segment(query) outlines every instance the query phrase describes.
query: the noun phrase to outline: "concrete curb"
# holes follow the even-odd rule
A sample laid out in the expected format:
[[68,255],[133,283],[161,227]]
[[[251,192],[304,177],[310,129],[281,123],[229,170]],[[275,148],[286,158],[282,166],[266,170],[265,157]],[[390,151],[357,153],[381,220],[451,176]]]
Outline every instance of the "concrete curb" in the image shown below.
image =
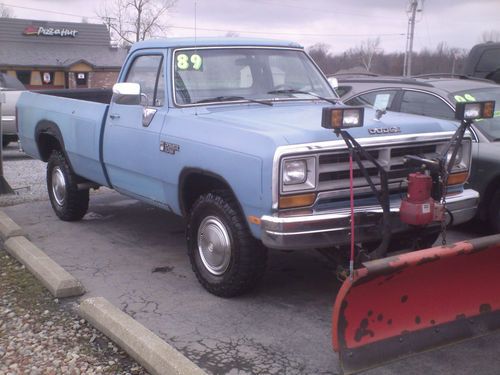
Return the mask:
[[[23,236],[10,237],[4,244],[6,251],[27,267],[27,268],[50,292],[55,297],[59,298],[77,296],[84,294],[85,290],[80,282],[50,258],[41,250]],[[17,226],[10,218],[10,220]]]
[[6,240],[11,237],[18,236],[23,236],[24,234],[22,228],[18,225],[9,217],[2,211],[0,211],[0,236],[2,240]]
[[[132,357],[153,375],[206,375],[206,373],[178,351],[131,317],[121,311],[102,297],[85,299],[78,308],[79,314],[128,353]],[[81,283],[49,257],[40,249],[23,236],[23,230],[11,219],[4,212],[0,211],[0,236],[4,241],[4,247],[6,251],[20,262],[57,298],[79,296],[85,293],[85,289]]]
[[153,375],[202,375],[206,373],[187,358],[160,338],[131,317],[114,306],[103,297],[95,297],[84,300],[79,307],[79,314],[88,321],[95,327],[122,348],[132,357]]

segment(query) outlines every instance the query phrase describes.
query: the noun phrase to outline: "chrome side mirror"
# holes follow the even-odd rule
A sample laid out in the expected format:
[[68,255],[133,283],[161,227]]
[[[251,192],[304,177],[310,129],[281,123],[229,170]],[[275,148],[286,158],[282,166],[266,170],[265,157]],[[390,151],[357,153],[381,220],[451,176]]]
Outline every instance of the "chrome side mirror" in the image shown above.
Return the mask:
[[123,82],[121,83],[116,83],[113,87],[113,95],[111,100],[113,103],[127,105],[137,105],[141,104],[141,89],[139,83]]

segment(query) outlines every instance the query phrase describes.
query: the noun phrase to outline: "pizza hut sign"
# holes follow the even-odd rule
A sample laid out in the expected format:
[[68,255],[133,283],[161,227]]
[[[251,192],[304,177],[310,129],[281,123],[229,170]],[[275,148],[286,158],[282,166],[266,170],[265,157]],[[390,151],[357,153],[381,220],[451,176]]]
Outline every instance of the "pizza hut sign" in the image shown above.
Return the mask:
[[48,36],[71,37],[76,37],[78,30],[73,29],[45,27],[41,26],[37,27],[32,25],[25,28],[23,32],[24,35],[33,36],[41,36],[39,35]]

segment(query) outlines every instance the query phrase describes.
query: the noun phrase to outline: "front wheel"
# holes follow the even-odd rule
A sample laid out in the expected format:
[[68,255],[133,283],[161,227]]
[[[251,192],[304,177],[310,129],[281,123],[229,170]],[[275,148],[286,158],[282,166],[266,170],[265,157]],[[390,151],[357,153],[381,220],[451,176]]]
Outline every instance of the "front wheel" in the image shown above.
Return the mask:
[[253,288],[262,276],[264,272],[267,259],[267,249],[252,236],[236,202],[232,194],[226,191],[215,191],[199,197],[192,207],[188,221],[187,232],[188,252],[192,267],[199,281],[206,290],[213,294],[223,297],[231,297],[243,294]]
[[78,177],[71,169],[62,151],[54,150],[49,158],[47,166],[47,188],[51,204],[56,214],[61,220],[68,221],[76,221],[82,219],[88,210],[89,198],[89,189],[79,190],[77,184]]

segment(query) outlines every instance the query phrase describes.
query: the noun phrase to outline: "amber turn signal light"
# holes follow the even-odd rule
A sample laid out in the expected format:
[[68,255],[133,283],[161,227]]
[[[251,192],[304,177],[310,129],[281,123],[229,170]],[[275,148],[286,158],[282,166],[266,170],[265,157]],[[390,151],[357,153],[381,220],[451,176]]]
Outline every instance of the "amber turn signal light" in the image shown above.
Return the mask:
[[468,172],[457,172],[459,173],[454,173],[449,175],[448,177],[447,184],[449,185],[453,185],[462,184],[466,182],[468,178]]
[[291,195],[285,196],[281,196],[279,200],[279,209],[290,208],[303,207],[312,205],[316,198],[316,193],[306,193],[308,194]]

